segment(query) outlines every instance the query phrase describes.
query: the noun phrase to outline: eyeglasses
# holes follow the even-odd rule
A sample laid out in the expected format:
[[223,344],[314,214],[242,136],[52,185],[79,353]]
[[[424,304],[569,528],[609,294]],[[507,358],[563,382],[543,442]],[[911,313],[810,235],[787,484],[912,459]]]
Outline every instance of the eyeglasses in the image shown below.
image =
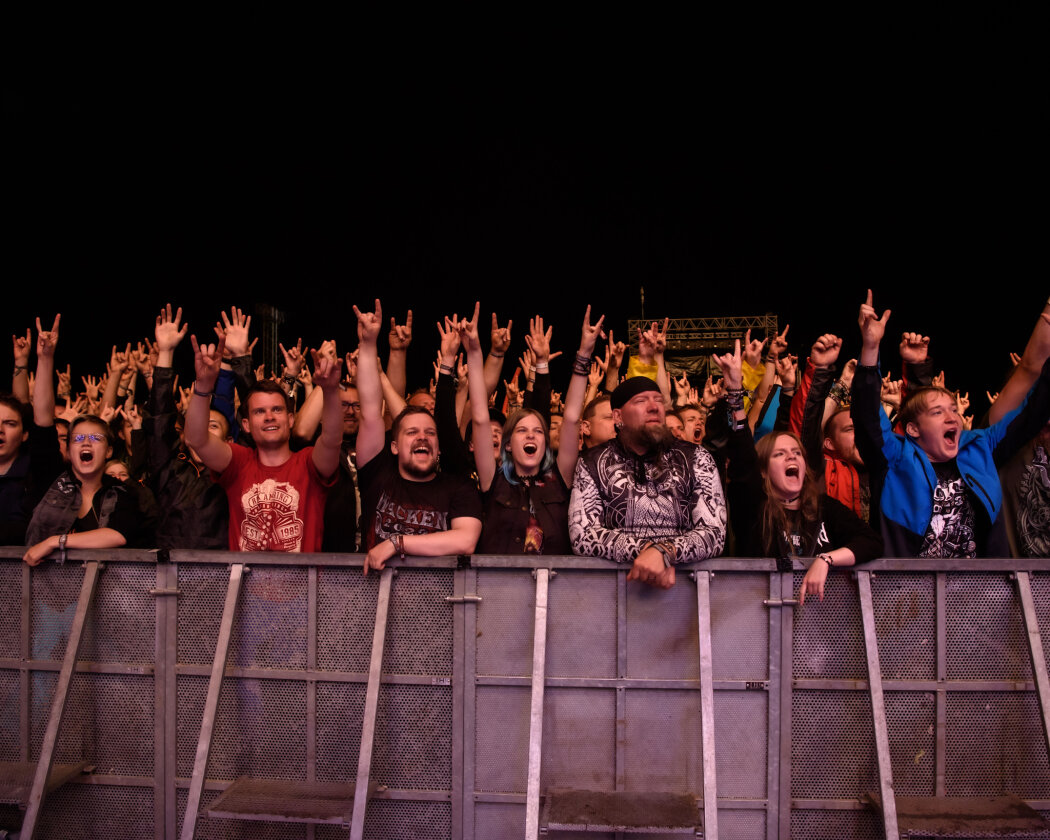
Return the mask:
[[359,412],[361,408],[361,402],[342,402],[341,405],[344,411],[351,410]]
[[80,443],[89,440],[92,442],[99,443],[104,442],[106,439],[103,434],[93,433],[83,434],[85,433],[79,433],[73,436],[73,442]]

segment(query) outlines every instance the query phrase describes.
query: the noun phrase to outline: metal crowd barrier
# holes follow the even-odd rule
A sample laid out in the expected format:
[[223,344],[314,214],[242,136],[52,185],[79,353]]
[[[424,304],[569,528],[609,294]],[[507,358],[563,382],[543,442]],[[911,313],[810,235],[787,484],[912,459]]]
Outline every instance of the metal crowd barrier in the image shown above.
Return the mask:
[[829,838],[903,836],[914,803],[949,803],[958,814],[1011,801],[1050,817],[1048,654],[1039,631],[1050,628],[1050,560],[878,561],[854,570],[833,569],[823,603],[794,603],[803,571],[768,560],[719,559],[679,568],[676,585],[666,592],[626,583],[627,568],[580,557],[407,558],[380,575],[361,576],[361,556],[71,550],[65,563],[25,567],[19,548],[0,548],[0,804],[0,828],[46,838],[438,838],[599,837]]

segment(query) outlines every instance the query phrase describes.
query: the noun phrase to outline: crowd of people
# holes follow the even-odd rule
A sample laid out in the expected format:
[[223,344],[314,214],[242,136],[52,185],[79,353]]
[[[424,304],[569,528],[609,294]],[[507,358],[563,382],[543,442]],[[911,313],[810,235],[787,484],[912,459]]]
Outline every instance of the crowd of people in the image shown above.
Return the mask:
[[[62,317],[12,337],[14,364],[10,393],[0,395],[0,524],[2,545],[25,546],[24,560],[33,566],[70,548],[136,547],[362,553],[365,574],[395,557],[482,554],[580,554],[632,565],[627,579],[666,589],[674,584],[676,565],[721,555],[802,559],[808,564],[799,599],[822,598],[830,569],[876,558],[1046,556],[1050,549],[1050,301],[1038,316],[1027,344],[983,419],[970,416],[968,395],[947,389],[932,360],[929,336],[906,331],[900,337],[901,377],[879,365],[890,312],[877,313],[870,290],[859,309],[860,356],[840,361],[841,335],[817,336],[804,363],[789,351],[788,330],[760,339],[747,334],[727,353],[714,355],[702,382],[668,372],[666,322],[639,331],[635,354],[587,307],[567,383],[551,380],[553,327],[538,316],[531,318],[514,375],[505,366],[513,331],[493,314],[485,352],[478,303],[469,318],[447,317],[438,326],[438,351],[430,387],[408,388],[408,347],[419,343],[409,310],[403,324],[390,317],[385,361],[378,350],[385,323],[380,301],[356,314],[357,349],[340,356],[334,340],[280,347],[285,364],[269,376],[252,362],[251,318],[235,307],[220,316],[213,343],[188,334],[181,309],[165,306],[155,320],[152,340],[112,351],[104,376],[81,376],[82,390],[54,364]],[[173,362],[180,347],[193,353],[195,380],[179,388]]]

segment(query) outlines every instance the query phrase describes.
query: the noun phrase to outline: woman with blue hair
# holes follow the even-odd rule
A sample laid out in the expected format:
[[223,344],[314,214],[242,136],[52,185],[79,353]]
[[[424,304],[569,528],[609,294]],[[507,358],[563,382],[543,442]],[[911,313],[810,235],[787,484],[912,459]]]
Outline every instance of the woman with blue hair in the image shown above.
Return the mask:
[[[568,530],[569,497],[579,453],[578,430],[595,345],[605,316],[591,326],[589,305],[583,320],[581,341],[573,366],[572,378],[564,402],[561,443],[556,455],[551,448],[548,426],[542,414],[532,408],[513,411],[504,425],[500,443],[501,463],[497,463],[491,442],[487,395],[483,374],[484,364],[477,327],[478,307],[471,321],[462,321],[459,326],[467,356],[475,464],[485,504],[485,520],[477,554],[572,554]],[[535,369],[545,373],[549,362],[551,329],[543,330],[542,319],[535,318],[527,340],[536,358]]]

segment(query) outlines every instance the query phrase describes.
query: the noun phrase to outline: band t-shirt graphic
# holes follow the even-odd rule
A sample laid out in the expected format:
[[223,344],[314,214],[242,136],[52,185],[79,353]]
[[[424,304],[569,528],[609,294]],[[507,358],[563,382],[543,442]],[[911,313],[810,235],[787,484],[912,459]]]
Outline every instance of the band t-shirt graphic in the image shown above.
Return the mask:
[[400,476],[395,458],[387,452],[381,452],[358,470],[362,496],[362,510],[366,521],[362,548],[366,551],[395,534],[412,535],[425,534],[448,530],[453,520],[462,517],[472,517],[480,520],[483,516],[480,498],[475,487],[464,477],[439,472],[429,481],[409,481]]
[[954,461],[934,464],[938,480],[933,496],[933,514],[919,556],[935,558],[951,558],[976,557],[976,545],[974,505],[969,496],[969,492]]
[[321,552],[324,506],[327,489],[335,480],[324,481],[318,474],[312,460],[312,446],[293,453],[287,462],[277,467],[269,467],[260,463],[255,450],[233,444],[231,464],[219,475],[219,483],[227,492],[230,510],[229,547],[234,551]]

